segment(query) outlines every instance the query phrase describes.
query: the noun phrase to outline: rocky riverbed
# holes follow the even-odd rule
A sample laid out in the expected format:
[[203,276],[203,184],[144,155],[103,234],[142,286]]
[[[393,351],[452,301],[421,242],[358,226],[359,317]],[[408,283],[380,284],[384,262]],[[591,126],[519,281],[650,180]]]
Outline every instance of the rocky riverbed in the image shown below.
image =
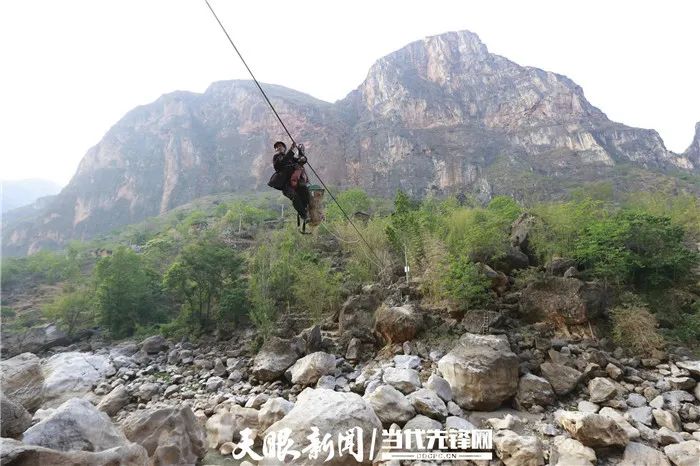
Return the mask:
[[[700,363],[682,352],[658,352],[648,358],[631,357],[602,340],[539,338],[518,331],[507,334],[483,334],[464,332],[447,346],[444,340],[432,347],[423,340],[405,338],[421,330],[422,320],[410,315],[421,312],[410,304],[386,308],[376,314],[384,336],[392,341],[366,359],[357,359],[364,349],[361,339],[352,336],[341,355],[332,332],[314,325],[289,338],[272,337],[256,353],[243,343],[253,337],[252,331],[241,331],[234,340],[224,343],[169,341],[160,336],[109,346],[98,344],[90,351],[75,351],[78,347],[55,348],[51,354],[24,353],[2,361],[2,464],[89,464],[93,465],[242,464],[230,455],[246,428],[258,453],[264,433],[289,427],[294,445],[304,448],[315,425],[323,436],[362,426],[365,436],[373,429],[494,429],[494,461],[480,464],[531,465],[654,464],[697,465],[700,452]],[[337,456],[327,463],[302,456],[296,464],[351,464],[351,456]],[[471,464],[466,461],[447,461],[443,464]],[[377,464],[402,465],[396,460]],[[281,464],[275,459],[258,464]],[[440,464],[428,461],[402,464]]]

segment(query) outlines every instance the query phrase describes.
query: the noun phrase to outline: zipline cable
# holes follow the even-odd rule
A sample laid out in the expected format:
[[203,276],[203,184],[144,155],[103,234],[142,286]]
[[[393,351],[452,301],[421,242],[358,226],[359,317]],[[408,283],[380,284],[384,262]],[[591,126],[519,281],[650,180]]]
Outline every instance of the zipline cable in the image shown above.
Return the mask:
[[[284,123],[265,92],[261,86],[228,33],[211,6],[208,0],[204,0],[209,9],[247,70],[273,112],[294,145],[297,144],[287,127]],[[323,181],[316,171],[307,160],[306,165],[311,169],[313,173],[349,222],[370,251],[381,264],[381,260],[353,222],[330,190]]]

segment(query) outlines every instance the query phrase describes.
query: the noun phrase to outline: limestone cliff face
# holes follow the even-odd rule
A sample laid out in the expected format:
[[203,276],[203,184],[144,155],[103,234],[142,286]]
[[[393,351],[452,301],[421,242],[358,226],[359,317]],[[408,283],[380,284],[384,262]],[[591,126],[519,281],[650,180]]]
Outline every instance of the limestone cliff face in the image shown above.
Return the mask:
[[689,163],[696,167],[700,167],[700,122],[697,122],[695,128],[695,135],[693,141],[686,151],[684,152],[683,157],[688,160]]
[[[608,178],[618,164],[629,164],[643,170],[700,169],[700,140],[698,136],[684,155],[668,152],[656,131],[633,128],[612,121],[587,101],[581,88],[565,76],[517,64],[489,52],[475,34],[465,31],[448,33],[417,41],[375,62],[363,83],[345,98],[333,105],[280,86],[264,85],[272,101],[297,141],[305,142],[311,162],[327,183],[342,187],[361,186],[374,194],[391,195],[399,187],[413,194],[472,192],[484,200],[498,193],[521,197],[536,192],[543,198],[555,197],[577,183]],[[24,210],[33,214],[12,223],[3,234],[4,253],[19,254],[61,245],[70,238],[86,238],[166,211],[204,195],[222,192],[268,189],[272,141],[288,139],[256,88],[250,81],[229,81],[212,84],[203,94],[176,91],[128,113],[86,154],[69,185],[40,208]]]

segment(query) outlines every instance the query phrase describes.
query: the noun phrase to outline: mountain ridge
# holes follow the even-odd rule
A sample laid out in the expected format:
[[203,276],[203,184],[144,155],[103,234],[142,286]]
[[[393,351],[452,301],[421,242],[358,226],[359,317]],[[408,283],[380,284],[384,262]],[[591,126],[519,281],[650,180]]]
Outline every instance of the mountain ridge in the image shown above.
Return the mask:
[[[398,187],[414,195],[471,192],[484,201],[498,193],[523,198],[547,180],[544,198],[562,197],[568,185],[607,179],[618,165],[631,164],[638,170],[697,172],[700,166],[700,144],[698,136],[683,155],[668,151],[656,130],[634,128],[609,120],[605,114],[586,100],[583,89],[565,75],[523,66],[490,52],[477,35],[468,31],[450,32],[416,41],[375,61],[362,84],[333,104],[284,86],[262,84],[295,139],[306,143],[311,162],[326,182],[340,188],[359,186],[376,195],[391,195]],[[251,80],[215,81],[202,93],[175,91],[128,112],[86,153],[69,185],[31,220],[15,223],[4,233],[3,250],[12,254],[32,252],[43,247],[59,247],[71,238],[85,238],[163,212],[201,196],[223,192],[240,192],[265,189],[270,172],[270,144],[286,135]]]

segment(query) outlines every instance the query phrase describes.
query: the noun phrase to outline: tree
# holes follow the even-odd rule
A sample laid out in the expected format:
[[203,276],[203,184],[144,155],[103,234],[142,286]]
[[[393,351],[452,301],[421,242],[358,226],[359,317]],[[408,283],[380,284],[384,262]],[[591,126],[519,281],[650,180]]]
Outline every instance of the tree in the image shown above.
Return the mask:
[[[370,205],[370,199],[366,192],[360,188],[353,188],[344,191],[336,195],[336,199],[346,213],[351,216],[357,211],[368,212]],[[333,202],[329,202],[325,211],[326,219],[329,221],[343,220],[344,217],[339,207]]]
[[162,291],[158,274],[149,267],[144,259],[129,248],[123,246],[116,249],[112,255],[104,257],[98,261],[94,273],[96,307],[100,323],[104,326],[116,337],[131,336],[134,332],[137,325],[148,325],[162,319],[161,308]]
[[45,308],[45,313],[48,318],[58,323],[66,332],[69,336],[73,336],[76,331],[92,326],[95,321],[95,313],[93,297],[87,289],[82,288],[69,291],[61,295],[57,298]]
[[[237,292],[232,291],[243,286],[241,279],[242,261],[236,251],[211,234],[205,234],[194,242],[184,247],[177,260],[173,263],[164,276],[163,283],[166,288],[174,293],[183,306],[183,310],[190,317],[188,321],[193,329],[204,330],[211,328],[217,317],[227,316],[241,306]],[[222,296],[226,297],[223,308],[221,301]]]

